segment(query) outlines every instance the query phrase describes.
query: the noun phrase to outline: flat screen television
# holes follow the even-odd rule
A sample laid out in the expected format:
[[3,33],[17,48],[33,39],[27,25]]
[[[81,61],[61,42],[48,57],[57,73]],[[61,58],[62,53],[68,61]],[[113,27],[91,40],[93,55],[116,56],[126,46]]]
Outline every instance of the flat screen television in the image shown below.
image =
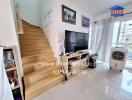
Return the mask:
[[66,30],[65,33],[65,53],[76,52],[80,50],[83,50],[88,49],[88,45],[89,35],[88,33],[77,32],[71,31]]

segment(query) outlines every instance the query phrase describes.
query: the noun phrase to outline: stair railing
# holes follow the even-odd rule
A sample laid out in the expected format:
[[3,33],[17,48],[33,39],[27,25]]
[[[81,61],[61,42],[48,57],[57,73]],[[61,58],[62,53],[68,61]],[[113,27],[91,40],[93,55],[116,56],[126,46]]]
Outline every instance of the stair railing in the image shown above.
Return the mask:
[[20,9],[19,4],[16,4],[16,8],[15,6],[16,12],[16,25],[17,23],[16,27],[17,25],[17,30],[18,34],[24,34],[22,22],[21,13]]

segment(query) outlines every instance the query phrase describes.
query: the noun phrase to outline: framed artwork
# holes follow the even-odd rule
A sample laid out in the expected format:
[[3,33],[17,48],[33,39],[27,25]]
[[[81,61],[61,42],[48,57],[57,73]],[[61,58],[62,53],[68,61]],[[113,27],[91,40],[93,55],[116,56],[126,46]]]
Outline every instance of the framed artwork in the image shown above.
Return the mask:
[[72,24],[76,24],[76,11],[73,10],[63,5],[62,6],[62,21],[65,22]]
[[90,19],[84,16],[82,16],[82,26],[88,28],[89,28],[90,23]]

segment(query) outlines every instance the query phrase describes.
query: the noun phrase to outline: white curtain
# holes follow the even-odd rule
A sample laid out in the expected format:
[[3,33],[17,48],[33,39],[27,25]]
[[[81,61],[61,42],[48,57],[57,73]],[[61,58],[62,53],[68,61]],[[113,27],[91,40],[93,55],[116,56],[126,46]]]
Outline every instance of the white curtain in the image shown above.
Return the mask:
[[113,28],[114,26],[114,19],[110,18],[106,19],[104,19],[93,24],[91,40],[92,40],[91,43],[91,50],[93,50],[98,53],[98,60],[102,61],[106,63],[108,63],[111,49],[112,43]]
[[94,52],[97,52],[98,51],[101,39],[103,26],[102,21],[97,22],[93,23],[92,28],[92,32],[91,41],[91,45],[90,49]]
[[5,70],[4,66],[3,65],[3,49],[4,48],[0,47],[0,100],[14,100],[13,97],[10,84],[9,83]]

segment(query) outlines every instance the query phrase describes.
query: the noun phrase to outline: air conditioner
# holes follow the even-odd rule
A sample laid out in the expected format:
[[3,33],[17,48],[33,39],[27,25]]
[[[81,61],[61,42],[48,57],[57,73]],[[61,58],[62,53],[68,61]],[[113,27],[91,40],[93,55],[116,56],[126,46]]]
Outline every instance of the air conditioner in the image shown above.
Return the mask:
[[120,48],[122,47],[118,48],[112,48],[109,62],[110,66],[110,69],[113,69],[118,70],[122,72],[122,71],[125,66],[128,54],[128,50],[124,48]]

